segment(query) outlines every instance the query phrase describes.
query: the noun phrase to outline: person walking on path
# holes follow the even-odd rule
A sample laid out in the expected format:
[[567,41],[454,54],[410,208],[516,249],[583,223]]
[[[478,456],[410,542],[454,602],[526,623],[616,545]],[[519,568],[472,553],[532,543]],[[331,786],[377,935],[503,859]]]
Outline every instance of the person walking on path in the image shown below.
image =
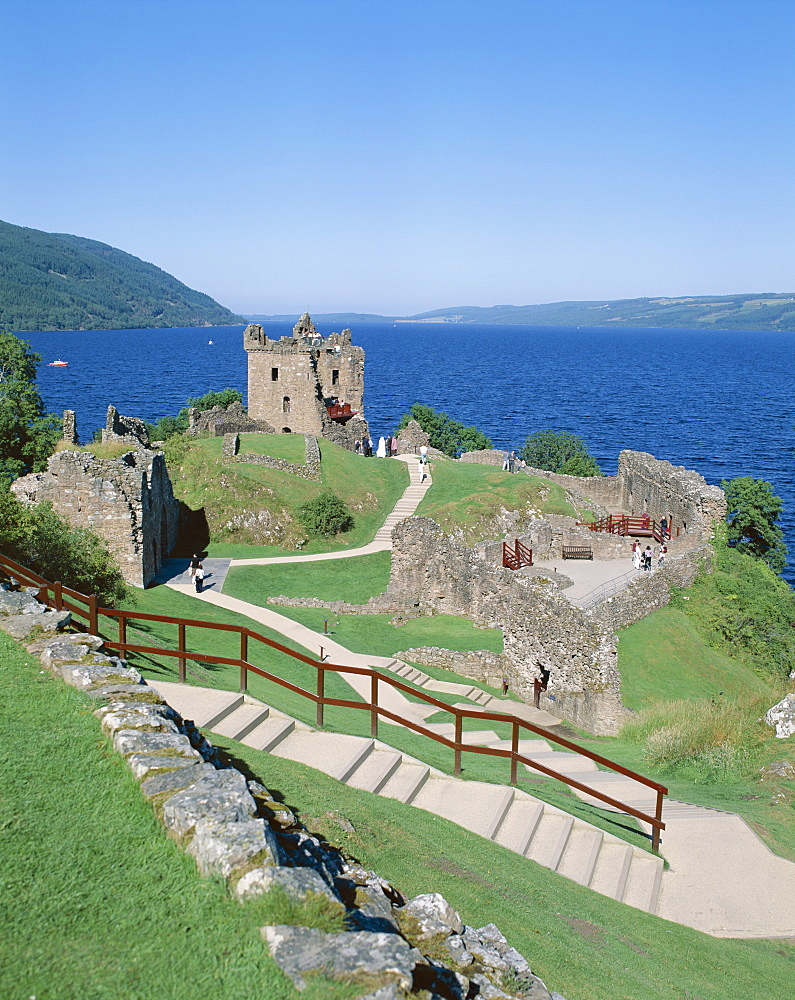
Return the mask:
[[188,571],[191,581],[194,581],[197,568],[202,565],[199,558],[196,553],[191,558]]
[[652,563],[653,553],[651,548],[648,544],[644,552],[644,570],[651,571],[652,567]]
[[199,561],[194,571],[193,577],[195,586],[196,593],[202,593],[204,574],[203,564]]
[[423,466],[425,466],[427,462],[427,446],[423,444],[420,448],[420,461]]
[[632,556],[633,566],[635,570],[640,570],[641,556],[641,550],[640,545],[636,539],[632,546]]
[[502,689],[502,694],[504,698],[507,695],[509,687],[508,677],[503,676],[501,685]]
[[658,567],[660,567],[664,564],[667,553],[667,547],[664,543],[658,547],[657,553],[658,557],[657,562]]

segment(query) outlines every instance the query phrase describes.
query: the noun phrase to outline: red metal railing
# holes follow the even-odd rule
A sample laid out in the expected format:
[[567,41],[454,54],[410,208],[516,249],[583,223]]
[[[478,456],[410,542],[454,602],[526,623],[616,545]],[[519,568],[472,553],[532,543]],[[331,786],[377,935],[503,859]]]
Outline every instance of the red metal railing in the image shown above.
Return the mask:
[[[240,692],[247,691],[249,672],[262,677],[315,703],[317,727],[324,726],[324,706],[337,706],[369,712],[371,737],[376,738],[381,717],[429,738],[453,750],[455,776],[461,775],[463,752],[510,759],[510,784],[518,784],[518,765],[525,765],[652,826],[652,848],[657,851],[665,825],[662,819],[662,804],[667,787],[563,738],[512,715],[463,709],[439,700],[422,690],[373,669],[321,662],[291,649],[245,626],[157,615],[98,606],[96,595],[87,596],[44,578],[0,553],[0,568],[12,579],[22,585],[36,585],[40,601],[60,610],[65,609],[85,621],[76,623],[79,628],[100,636],[99,617],[116,620],[118,631],[117,640],[102,636],[106,646],[123,654],[136,653],[177,658],[179,681],[186,682],[186,661],[236,666],[240,669]],[[654,815],[648,814],[519,753],[520,730],[529,732],[586,757],[598,764],[652,789],[657,794]],[[454,738],[450,739],[391,711],[379,704],[379,687],[382,683],[454,716]],[[316,669],[316,690],[312,692],[250,662],[248,658],[250,639]],[[482,722],[502,722],[511,726],[511,750],[463,744],[463,720],[468,718]],[[240,656],[230,657],[188,650],[187,645],[187,628],[226,632],[239,635]],[[370,678],[370,703],[325,696],[325,674],[330,671],[342,675],[358,675]],[[127,634],[128,624],[135,621],[171,624],[177,627],[177,649],[129,642]]]
[[526,566],[533,566],[533,554],[532,550],[516,539],[512,547],[509,542],[503,542],[502,557],[502,566],[516,570]]
[[329,417],[333,420],[344,422],[354,416],[359,411],[353,411],[349,402],[342,404],[332,404],[326,407]]
[[[578,526],[583,526],[594,532],[606,532],[624,536],[651,537],[659,543],[672,537],[672,526],[669,522],[664,528],[655,520],[648,517],[632,517],[625,515],[610,515],[596,522],[578,522]],[[677,527],[675,533],[678,538],[681,529]]]

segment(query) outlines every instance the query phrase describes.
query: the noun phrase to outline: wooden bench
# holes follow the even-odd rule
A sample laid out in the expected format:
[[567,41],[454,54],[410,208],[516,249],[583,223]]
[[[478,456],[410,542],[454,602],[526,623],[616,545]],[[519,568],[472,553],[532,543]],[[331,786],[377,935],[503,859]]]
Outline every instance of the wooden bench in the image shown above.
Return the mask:
[[593,551],[591,546],[581,546],[563,545],[562,550],[562,556],[564,560],[569,559],[588,559],[593,560]]

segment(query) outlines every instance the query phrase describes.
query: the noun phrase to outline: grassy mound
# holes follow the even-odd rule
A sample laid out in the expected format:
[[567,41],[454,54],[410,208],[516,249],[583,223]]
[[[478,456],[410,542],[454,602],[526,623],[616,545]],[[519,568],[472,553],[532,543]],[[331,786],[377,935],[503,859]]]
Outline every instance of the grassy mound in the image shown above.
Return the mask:
[[445,531],[460,529],[469,545],[486,538],[498,537],[501,532],[495,533],[495,519],[504,511],[517,511],[524,520],[534,514],[561,514],[579,517],[579,512],[572,506],[563,487],[540,477],[504,472],[498,467],[439,460],[433,463],[432,472],[433,483],[420,504],[416,514],[436,520]]
[[[333,551],[368,544],[408,485],[408,470],[403,462],[364,458],[327,441],[320,439],[322,482],[312,482],[293,474],[268,467],[221,461],[222,438],[205,438],[168,450],[169,468],[175,495],[194,510],[203,510],[210,530],[210,555],[238,557],[275,555],[298,548],[305,552]],[[308,538],[298,516],[299,507],[316,497],[325,489],[330,489],[347,504],[354,519],[353,529],[329,538]],[[268,455],[304,465],[304,438],[300,435],[250,435],[241,435],[240,452]]]

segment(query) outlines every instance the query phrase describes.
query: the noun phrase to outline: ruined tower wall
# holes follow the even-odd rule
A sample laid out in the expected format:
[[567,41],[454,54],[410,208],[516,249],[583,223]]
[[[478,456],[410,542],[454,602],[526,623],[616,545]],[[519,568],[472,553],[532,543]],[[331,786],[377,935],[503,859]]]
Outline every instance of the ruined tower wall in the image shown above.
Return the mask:
[[99,459],[89,452],[63,450],[49,458],[47,471],[22,477],[12,484],[12,490],[21,501],[30,504],[47,501],[74,526],[91,528],[106,541],[128,583],[142,588],[152,581],[176,541],[178,527],[179,505],[174,497],[163,454],[143,450],[131,451],[116,459]]
[[356,435],[350,427],[330,419],[326,406],[334,398],[358,412],[358,437],[366,430],[361,415],[364,399],[364,350],[351,344],[349,330],[323,338],[315,330],[306,314],[295,327],[294,336],[271,340],[260,325],[250,324],[244,332],[244,345],[248,355],[248,412],[252,418],[268,421],[278,432],[308,433],[322,436],[351,448]]

